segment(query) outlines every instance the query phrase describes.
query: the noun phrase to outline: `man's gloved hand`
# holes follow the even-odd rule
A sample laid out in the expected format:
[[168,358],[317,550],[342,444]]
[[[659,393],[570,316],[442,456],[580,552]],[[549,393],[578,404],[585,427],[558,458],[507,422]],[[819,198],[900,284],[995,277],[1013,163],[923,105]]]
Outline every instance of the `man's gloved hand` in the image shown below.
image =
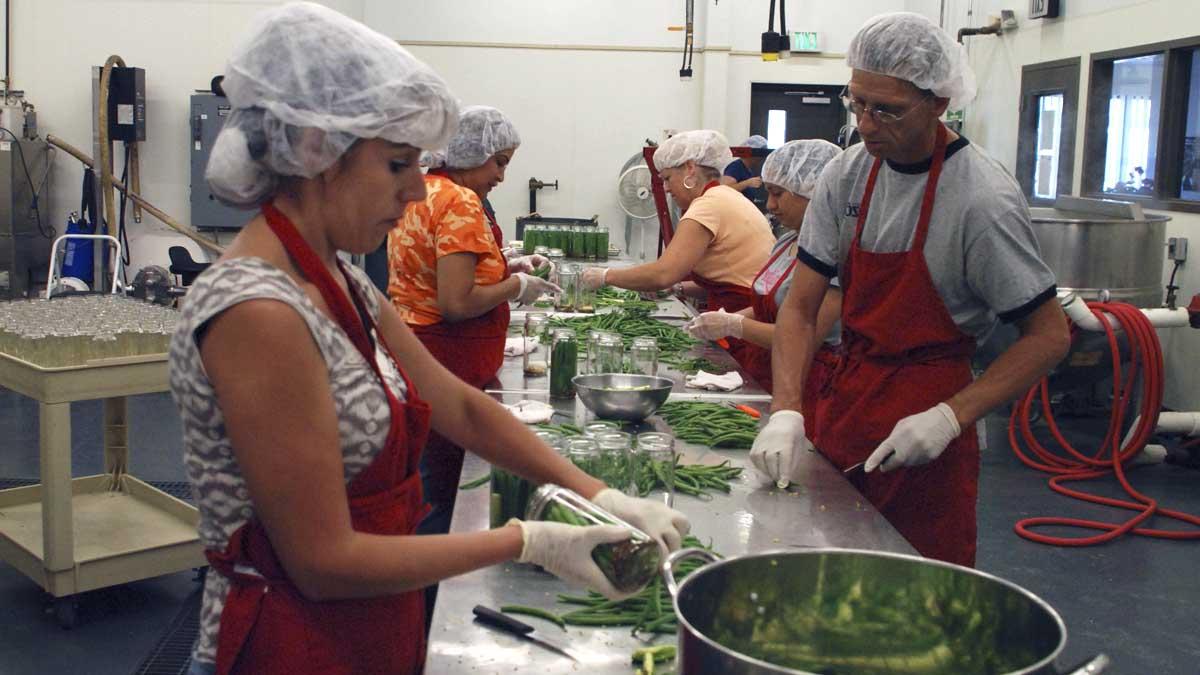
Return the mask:
[[532,273],[536,269],[540,269],[551,264],[548,258],[538,254],[522,255],[508,259],[508,271],[511,273]]
[[514,275],[520,282],[519,288],[514,300],[523,305],[535,303],[544,293],[561,293],[562,289],[556,285],[533,275],[519,272]]
[[595,290],[605,285],[608,268],[596,267],[590,267],[583,270],[580,280],[584,288],[588,290]]
[[955,414],[948,404],[943,402],[928,410],[902,419],[898,422],[891,433],[867,459],[863,468],[868,473],[878,467],[884,472],[907,466],[918,466],[932,461],[938,457],[952,441],[960,435],[961,430]]
[[607,488],[598,493],[591,501],[595,504],[638,528],[659,542],[669,551],[677,550],[682,543],[683,537],[690,531],[690,522],[684,514],[661,503],[653,500],[630,497],[613,488]]
[[722,308],[717,311],[704,312],[694,318],[682,328],[691,335],[699,339],[714,341],[729,336],[737,338],[742,338],[744,315],[737,313],[728,313]]
[[805,435],[804,417],[800,412],[792,410],[780,410],[770,415],[768,422],[755,439],[750,454],[751,461],[757,470],[772,483],[792,480],[802,457],[802,453],[807,452],[809,443]]
[[605,576],[591,557],[592,551],[597,545],[622,541],[629,538],[629,530],[619,526],[579,526],[552,522],[512,520],[508,524],[515,524],[521,528],[523,547],[517,562],[536,564],[563,580],[598,592],[610,599],[620,599],[630,596],[617,590]]

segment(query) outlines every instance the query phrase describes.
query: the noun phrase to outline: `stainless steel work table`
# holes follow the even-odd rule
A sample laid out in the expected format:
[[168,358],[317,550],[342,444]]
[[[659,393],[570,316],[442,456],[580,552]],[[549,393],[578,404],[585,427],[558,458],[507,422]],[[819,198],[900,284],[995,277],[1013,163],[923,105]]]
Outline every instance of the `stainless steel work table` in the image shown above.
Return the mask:
[[[763,486],[750,465],[747,450],[715,450],[687,444],[678,446],[687,462],[718,462],[727,459],[746,469],[741,478],[733,482],[731,495],[718,495],[709,501],[678,494],[674,505],[690,517],[693,534],[725,556],[775,549],[819,547],[841,547],[909,553],[916,553],[885,519],[819,454],[806,457],[804,478],[785,491]],[[429,639],[426,673],[580,672],[628,674],[634,670],[629,656],[635,648],[649,644],[674,643],[674,636],[658,636],[646,642],[633,637],[629,628],[568,627],[567,633],[540,619],[521,617],[542,633],[568,646],[580,660],[579,664],[539,646],[473,622],[472,608],[479,603],[494,608],[511,603],[539,607],[560,613],[572,608],[556,602],[557,594],[583,592],[527,565],[508,563],[453,578],[441,584]],[[495,396],[507,404],[523,399],[548,400],[545,377],[524,378],[520,357],[506,359]],[[486,487],[458,492],[451,532],[479,531],[489,527],[489,495]],[[681,373],[665,372],[678,382],[671,399],[734,400],[765,411],[769,403],[762,389],[752,383],[731,394],[700,393],[684,389]],[[579,425],[593,417],[577,400],[551,401],[559,411],[553,422],[573,421]],[[490,464],[468,453],[462,473],[463,482],[487,474]],[[718,363],[732,362],[724,351],[708,346],[695,351]],[[662,420],[654,415],[637,430],[670,430]],[[662,672],[673,672],[668,664],[661,664]]]

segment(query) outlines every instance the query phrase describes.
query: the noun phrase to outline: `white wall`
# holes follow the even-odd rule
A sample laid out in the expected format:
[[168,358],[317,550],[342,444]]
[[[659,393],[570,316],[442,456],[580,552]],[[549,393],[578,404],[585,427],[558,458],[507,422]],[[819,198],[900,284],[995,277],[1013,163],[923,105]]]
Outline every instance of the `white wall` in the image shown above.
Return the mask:
[[[1064,3],[1065,16],[1056,20],[1030,20],[1024,3],[1013,3],[1006,0],[984,0],[976,3],[975,16],[968,22],[964,11],[956,10],[953,29],[963,25],[983,25],[987,14],[998,14],[999,9],[1017,7],[1019,29],[998,38],[987,36],[969,38],[969,54],[981,85],[979,99],[966,111],[966,136],[986,148],[1012,171],[1015,167],[1021,66],[1071,57],[1082,57],[1079,114],[1077,122],[1074,193],[1079,195],[1088,84],[1088,64],[1091,53],[1200,35],[1200,4],[1190,0],[1091,0]],[[1200,334],[1187,328],[1161,332],[1168,369],[1166,405],[1178,409],[1200,409],[1200,378],[1194,377],[1191,365],[1200,361]],[[1166,236],[1183,236],[1200,244],[1200,215],[1167,211],[1171,219]],[[1200,291],[1200,260],[1192,259],[1181,268],[1177,279],[1183,304]]]
[[380,0],[367,0],[364,22],[401,42],[441,73],[464,102],[494,105],[511,115],[524,140],[503,183],[489,196],[510,236],[515,216],[528,212],[527,179],[560,179],[560,191],[540,191],[537,210],[546,215],[585,217],[598,214],[620,243],[625,219],[615,200],[615,182],[621,168],[647,138],[662,139],[664,129],[716,128],[736,144],[748,134],[751,82],[840,83],[850,77],[841,54],[854,30],[873,14],[906,8],[903,0],[874,0],[843,6],[809,0],[788,0],[789,30],[819,30],[831,54],[796,56],[784,62],[764,63],[758,55],[770,0],[696,1],[694,78],[680,81],[682,33],[666,29],[683,24],[683,2],[645,2],[638,0],[583,0],[572,2],[517,0],[501,4],[479,0],[456,3],[419,3],[419,7]]
[[[109,55],[119,54],[128,65],[146,69],[147,109],[147,140],[141,147],[142,195],[185,224],[189,214],[189,97],[194,89],[207,89],[211,78],[223,69],[226,57],[255,13],[280,2],[276,0],[224,0],[207,2],[187,0],[39,0],[12,3],[12,76],[15,88],[24,90],[28,101],[37,107],[40,132],[57,136],[92,155],[91,66],[102,66]],[[131,213],[128,218],[133,270],[148,264],[167,264],[166,250],[169,245],[187,245],[197,259],[206,259],[201,249],[146,215],[141,225],[133,223]],[[59,151],[52,180],[51,209],[45,214],[61,233],[68,213],[79,208],[82,163]],[[330,0],[323,3],[361,20],[363,0]]]

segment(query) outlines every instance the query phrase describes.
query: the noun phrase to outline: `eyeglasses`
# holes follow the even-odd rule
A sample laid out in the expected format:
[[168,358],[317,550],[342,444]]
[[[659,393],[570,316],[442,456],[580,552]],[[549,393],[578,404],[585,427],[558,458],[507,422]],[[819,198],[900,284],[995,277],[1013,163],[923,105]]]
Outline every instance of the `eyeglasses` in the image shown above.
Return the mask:
[[860,100],[850,97],[848,87],[843,88],[840,97],[846,109],[859,118],[865,115],[870,115],[875,122],[884,125],[895,125],[933,97],[928,95],[905,111],[899,114],[886,110],[882,110],[877,106],[867,106]]

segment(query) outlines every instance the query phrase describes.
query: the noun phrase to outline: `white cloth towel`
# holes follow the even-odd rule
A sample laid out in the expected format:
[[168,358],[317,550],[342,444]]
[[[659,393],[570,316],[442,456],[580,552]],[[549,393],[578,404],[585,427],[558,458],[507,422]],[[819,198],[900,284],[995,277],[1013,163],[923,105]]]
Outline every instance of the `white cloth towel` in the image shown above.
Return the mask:
[[537,336],[526,339],[520,336],[506,338],[504,352],[506,356],[520,356],[533,350],[539,343],[539,339]]
[[543,402],[531,400],[524,400],[515,404],[505,406],[519,421],[528,424],[548,423],[556,410],[550,405]]
[[743,378],[735,371],[731,371],[722,375],[717,375],[701,370],[694,375],[687,376],[685,381],[686,387],[716,391],[732,391],[741,387],[744,383]]

